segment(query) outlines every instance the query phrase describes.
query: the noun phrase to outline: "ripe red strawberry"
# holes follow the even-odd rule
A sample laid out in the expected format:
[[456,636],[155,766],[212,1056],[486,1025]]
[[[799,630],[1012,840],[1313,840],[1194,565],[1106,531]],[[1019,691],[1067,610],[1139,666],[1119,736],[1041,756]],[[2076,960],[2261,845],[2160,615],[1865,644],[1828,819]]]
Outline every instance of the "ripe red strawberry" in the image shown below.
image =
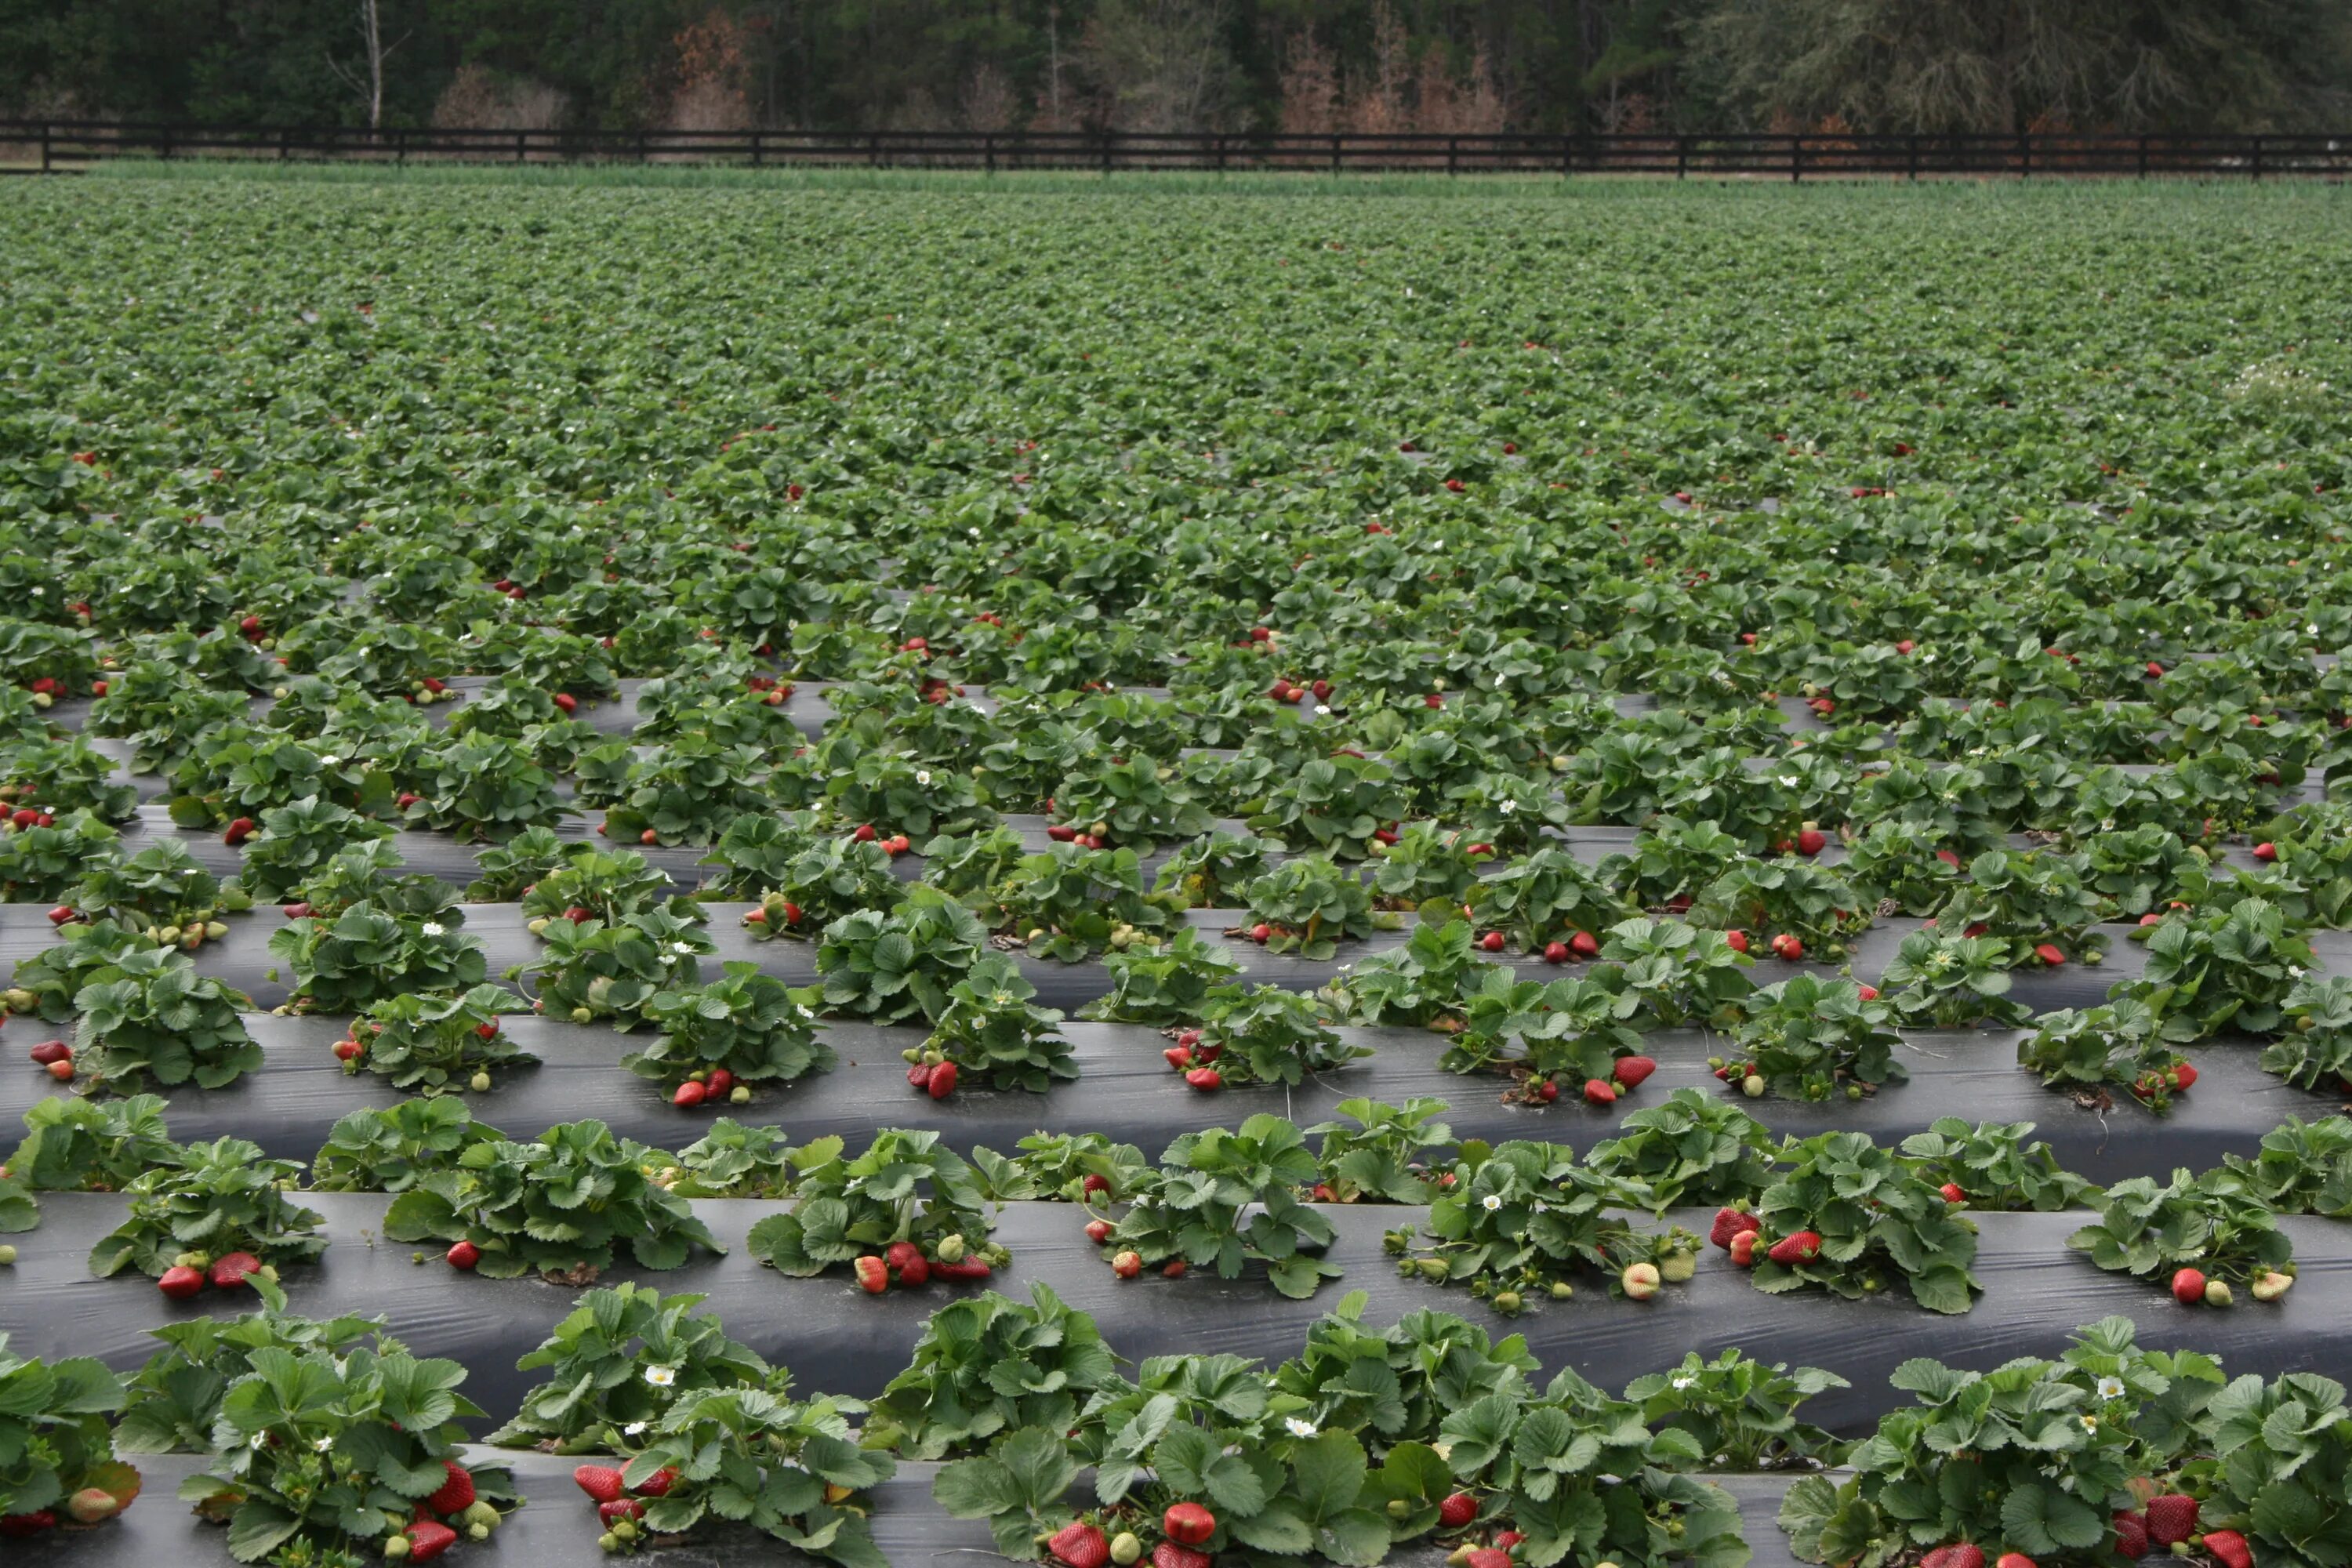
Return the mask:
[[1546,962],[1556,965],[1567,963],[1570,956],[1570,950],[1568,944],[1557,940],[1547,944],[1543,952],[1543,957]]
[[2114,1551],[2119,1555],[2134,1561],[2144,1557],[2149,1550],[2149,1541],[2144,1518],[2137,1510],[2122,1510],[2115,1513],[2112,1518],[2116,1537]]
[[919,1061],[909,1066],[907,1074],[907,1082],[919,1090],[927,1089],[929,1071],[929,1066]]
[[900,1240],[889,1244],[883,1256],[887,1265],[893,1273],[922,1259],[921,1249],[910,1241]]
[[1251,940],[1262,945],[1269,941],[1272,934],[1272,927],[1265,922],[1258,922],[1251,928],[1249,933]]
[[1869,1002],[1879,1000],[1880,993],[1876,987],[1869,985],[1863,985],[1856,988],[1861,1001]]
[[1597,1078],[1585,1080],[1582,1089],[1583,1098],[1588,1103],[1597,1106],[1612,1105],[1617,1098],[1616,1089],[1607,1081]]
[[1099,1246],[1107,1240],[1114,1228],[1109,1221],[1098,1218],[1089,1222],[1084,1228],[1090,1242]]
[[1716,1246],[1727,1248],[1738,1235],[1758,1231],[1760,1227],[1760,1220],[1748,1210],[1725,1205],[1717,1212],[1710,1227],[1709,1239]]
[[476,1500],[476,1486],[469,1471],[453,1460],[445,1459],[446,1480],[442,1486],[425,1500],[425,1506],[436,1514],[445,1515],[459,1512],[471,1506]]
[[1768,1256],[1771,1261],[1784,1265],[1811,1261],[1820,1255],[1822,1238],[1818,1233],[1805,1229],[1782,1238],[1769,1248]]
[[1470,1549],[1464,1557],[1465,1568],[1513,1568],[1512,1559],[1507,1552],[1489,1546]]
[[1196,1502],[1183,1501],[1171,1506],[1164,1513],[1162,1522],[1163,1533],[1171,1540],[1181,1545],[1197,1546],[1209,1541],[1217,1528],[1217,1520],[1207,1509]]
[[1597,939],[1589,932],[1580,931],[1572,934],[1570,940],[1570,946],[1572,953],[1580,958],[1592,958],[1600,952],[1600,947]]
[[568,715],[572,713],[576,710],[578,704],[577,698],[567,692],[558,691],[552,695],[551,700],[560,710]]
[[2022,1553],[2011,1551],[2002,1553],[1996,1561],[1995,1568],[2039,1568],[2033,1560]]
[[480,1249],[474,1242],[462,1239],[450,1247],[446,1254],[446,1260],[453,1267],[462,1270],[471,1270],[475,1268],[480,1256]]
[[1972,1543],[1962,1542],[1937,1548],[1927,1552],[1921,1560],[1921,1568],[1983,1568],[1984,1557],[1981,1549]]
[[2191,1064],[2182,1061],[2168,1070],[2167,1078],[2170,1087],[2176,1090],[2184,1091],[2193,1087],[2199,1078],[2198,1069]]
[[2148,1539],[2152,1545],[2168,1549],[2177,1542],[2188,1541],[2195,1532],[2200,1510],[2199,1499],[2183,1494],[2172,1493],[2155,1497],[2146,1502],[2143,1511]]
[[1534,1091],[1538,1099],[1547,1104],[1557,1101],[1559,1092],[1559,1085],[1557,1080],[1547,1079],[1536,1087]]
[[1503,952],[1507,942],[1506,934],[1498,931],[1492,931],[1484,934],[1480,941],[1480,945],[1484,951],[1490,952]]
[[1188,1272],[1188,1261],[1180,1258],[1170,1260],[1162,1266],[1161,1272],[1164,1278],[1171,1279],[1181,1279]]
[[608,1528],[619,1520],[626,1519],[634,1522],[642,1521],[645,1513],[645,1505],[639,1499],[624,1497],[597,1503],[597,1511],[600,1523]]
[[2156,661],[2151,660],[2147,663],[2145,667],[2146,677],[2150,679],[2161,679],[2165,672],[2162,666]]
[[1215,1068],[1203,1066],[1192,1068],[1185,1072],[1183,1076],[1187,1084],[1194,1089],[1204,1093],[1217,1091],[1222,1086],[1222,1076]]
[[1818,856],[1827,845],[1826,836],[1816,828],[1804,828],[1800,831],[1795,841],[1798,853],[1807,857]]
[[73,921],[78,918],[78,914],[72,906],[60,905],[52,908],[47,912],[47,917],[52,925],[60,925]]
[[1163,1049],[1163,1057],[1174,1069],[1181,1071],[1192,1066],[1192,1053],[1182,1046],[1174,1046]]
[[239,816],[229,824],[223,837],[224,843],[230,846],[240,845],[256,831],[257,826],[254,819]]
[[1774,953],[1784,961],[1792,963],[1801,960],[1805,954],[1801,940],[1790,933],[1783,933],[1773,937],[1770,946]]
[[2277,850],[2274,843],[2266,841],[2253,846],[2252,852],[2253,858],[2260,861],[2268,862],[2274,861],[2277,858]]
[[71,1049],[64,1041],[54,1039],[38,1044],[29,1049],[28,1056],[30,1060],[38,1065],[47,1066],[58,1061],[71,1059]]
[[984,1281],[992,1277],[992,1266],[982,1258],[968,1257],[953,1263],[935,1261],[929,1265],[930,1273],[940,1279],[951,1281]]
[[426,1563],[440,1555],[457,1541],[457,1534],[450,1527],[436,1521],[425,1520],[412,1524],[406,1532],[411,1547],[408,1561],[413,1563]]
[[867,1294],[881,1295],[887,1290],[889,1284],[887,1268],[882,1258],[872,1255],[864,1255],[854,1260],[853,1268],[858,1284]]
[[1110,1194],[1111,1184],[1108,1178],[1097,1173],[1087,1173],[1082,1177],[1082,1194],[1090,1195],[1097,1194]]
[[1749,951],[1749,943],[1745,931],[1734,929],[1725,931],[1727,945],[1736,952],[1745,953]]
[[1441,1526],[1447,1529],[1460,1529],[1469,1524],[1478,1513],[1478,1500],[1474,1495],[1465,1491],[1456,1491],[1444,1498],[1439,1506]]
[[1612,1075],[1621,1089],[1630,1091],[1636,1089],[1656,1071],[1657,1065],[1654,1058],[1637,1055],[1619,1058],[1615,1064]]
[[215,1260],[208,1270],[209,1282],[215,1289],[230,1289],[245,1287],[248,1278],[262,1268],[261,1260],[252,1253],[240,1251],[227,1254]]
[[1123,1279],[1131,1279],[1138,1277],[1141,1271],[1141,1260],[1139,1254],[1130,1249],[1122,1251],[1114,1257],[1111,1266],[1115,1275]]
[[2203,1536],[2204,1550],[2224,1564],[2224,1568],[2252,1568],[2253,1558],[2245,1537],[2236,1530],[2209,1531]]
[[2055,967],[2063,965],[2066,960],[2064,952],[2053,943],[2043,942],[2036,945],[2034,949],[2035,955],[2046,965]]
[[205,1285],[205,1277],[203,1272],[192,1267],[176,1266],[167,1269],[158,1279],[158,1288],[169,1298],[175,1300],[187,1300],[201,1293]]
[[2183,1268],[2175,1272],[2170,1282],[2170,1289],[2176,1300],[2184,1306],[2195,1306],[2204,1302],[2207,1281],[2203,1272],[2192,1268]]
[[861,824],[852,833],[853,841],[862,843],[874,841],[877,837],[877,831],[871,824]]
[[1727,1250],[1734,1264],[1738,1267],[1748,1268],[1753,1266],[1755,1249],[1761,1235],[1760,1229],[1738,1232],[1732,1238]]
[[680,1108],[691,1109],[701,1105],[706,1100],[708,1090],[704,1082],[689,1079],[681,1083],[674,1091],[672,1097],[673,1104]]
[[1941,1194],[1948,1203],[1958,1205],[1967,1202],[1967,1194],[1957,1183],[1947,1183],[1940,1188]]
[[1171,1541],[1161,1542],[1154,1548],[1150,1561],[1153,1568],[1213,1568],[1213,1560],[1209,1553]]
[[666,1496],[674,1487],[679,1478],[679,1472],[676,1467],[666,1465],[630,1489],[637,1495],[659,1498]]
[[[53,1510],[41,1510],[34,1512],[0,1516],[0,1538],[21,1539],[37,1536],[57,1527],[58,1520]],[[1196,1553],[1204,1564],[1208,1562],[1204,1555]]]
[[1052,1556],[1068,1568],[1103,1568],[1109,1561],[1108,1544],[1104,1533],[1094,1526],[1079,1521],[1073,1521],[1052,1537],[1047,1548]]
[[956,1089],[958,1078],[958,1067],[953,1061],[943,1061],[931,1068],[927,1079],[926,1089],[929,1097],[936,1100],[947,1099]]

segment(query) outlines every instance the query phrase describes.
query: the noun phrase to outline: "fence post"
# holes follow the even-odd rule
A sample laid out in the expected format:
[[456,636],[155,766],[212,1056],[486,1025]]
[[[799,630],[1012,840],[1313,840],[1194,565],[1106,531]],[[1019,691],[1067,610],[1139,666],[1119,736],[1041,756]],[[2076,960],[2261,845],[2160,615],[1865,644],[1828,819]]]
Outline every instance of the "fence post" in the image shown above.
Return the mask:
[[1920,139],[1916,132],[1906,136],[1906,174],[1909,182],[1916,184],[1919,174]]
[[879,132],[870,132],[869,137],[869,165],[875,167],[879,167],[881,163],[881,143]]
[[1792,184],[1801,183],[1802,168],[1802,137],[1792,133],[1790,137],[1790,176]]
[[1689,151],[1689,139],[1686,133],[1677,133],[1675,140],[1675,154],[1676,160],[1675,177],[1679,182],[1686,177]]
[[1112,171],[1112,140],[1117,132],[1107,130],[1103,132],[1100,153],[1100,171],[1107,178]]
[[1458,137],[1449,135],[1447,144],[1447,172],[1450,177],[1458,174]]
[[1221,176],[1228,171],[1228,151],[1226,136],[1223,133],[1214,133],[1215,170]]
[[41,172],[46,174],[52,172],[52,127],[45,121],[41,128],[40,146],[41,152]]
[[2145,180],[2149,174],[2149,137],[2144,133],[2137,138],[2137,171],[2138,178]]
[[2029,132],[2020,132],[2018,139],[2020,178],[2029,178],[2032,172],[2032,145]]
[[1335,134],[1331,137],[1329,172],[1336,178],[1340,172],[1341,153],[1341,147],[1339,136]]
[[1560,168],[1564,179],[1570,177],[1573,171],[1573,154],[1574,143],[1573,133],[1563,132],[1561,137],[1560,156]]
[[2263,175],[2263,147],[2264,138],[2260,132],[2252,135],[2251,153],[2251,174],[2253,181],[2259,182]]
[[751,134],[751,165],[756,169],[763,166],[763,132],[755,129]]

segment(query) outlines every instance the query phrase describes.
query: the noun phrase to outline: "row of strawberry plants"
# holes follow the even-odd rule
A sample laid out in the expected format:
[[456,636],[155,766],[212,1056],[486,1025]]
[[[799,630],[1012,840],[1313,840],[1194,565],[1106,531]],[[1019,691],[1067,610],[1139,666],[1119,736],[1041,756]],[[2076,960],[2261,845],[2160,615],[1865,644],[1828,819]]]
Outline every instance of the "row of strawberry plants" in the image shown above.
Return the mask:
[[[2296,1271],[2281,1213],[2352,1216],[2352,1132],[2341,1120],[2289,1121],[2264,1138],[2255,1158],[2233,1155],[2204,1173],[2126,1179],[2103,1191],[2063,1169],[2028,1123],[1973,1125],[1949,1117],[1889,1149],[1855,1131],[1778,1140],[1738,1108],[1684,1089],[1579,1157],[1566,1144],[1456,1138],[1439,1102],[1343,1101],[1338,1118],[1306,1130],[1271,1114],[1177,1137],[1151,1166],[1139,1149],[1094,1134],[1034,1134],[1009,1155],[981,1148],[967,1162],[929,1131],[885,1130],[855,1155],[838,1136],[792,1146],[782,1130],[725,1121],[676,1155],[618,1138],[595,1121],[558,1125],[529,1142],[512,1141],[450,1100],[416,1100],[341,1117],[308,1168],[313,1191],[388,1193],[387,1239],[443,1244],[451,1268],[488,1277],[593,1278],[622,1258],[661,1270],[725,1248],[688,1198],[784,1200],[747,1231],[746,1250],[788,1277],[847,1268],[866,1292],[987,1279],[1012,1257],[991,1235],[1004,1202],[1074,1201],[1115,1277],[1260,1274],[1280,1295],[1304,1300],[1334,1276],[1332,1205],[1413,1210],[1381,1238],[1404,1279],[1462,1285],[1507,1317],[1540,1295],[1566,1302],[1580,1281],[1638,1302],[1694,1277],[1701,1241],[1668,1218],[1713,1206],[1708,1238],[1769,1294],[1816,1287],[1855,1300],[1899,1285],[1923,1307],[1959,1314],[1973,1305],[1977,1226],[1965,1212],[2092,1212],[2067,1241],[2104,1269],[2165,1282],[2184,1305],[2284,1298]],[[38,1226],[40,1192],[121,1192],[128,1215],[90,1249],[89,1271],[103,1278],[135,1266],[175,1300],[241,1287],[321,1256],[323,1217],[295,1196],[302,1163],[266,1159],[250,1142],[174,1144],[156,1098],[108,1103],[40,1102],[0,1179],[0,1226],[21,1232]]]
[[[1145,1359],[1130,1379],[1096,1321],[1039,1285],[1025,1302],[990,1292],[935,1312],[904,1367],[874,1401],[792,1398],[790,1373],[731,1337],[698,1299],[627,1285],[589,1291],[519,1368],[548,1373],[489,1442],[572,1456],[607,1553],[719,1539],[731,1522],[849,1568],[878,1564],[875,1492],[901,1465],[932,1463],[931,1503],[948,1516],[985,1521],[1001,1555],[1085,1568],[1150,1559],[1160,1568],[1288,1557],[1377,1565],[1400,1546],[1433,1538],[1472,1568],[1592,1559],[1737,1568],[1752,1555],[1727,1473],[1769,1468],[1793,1472],[1778,1521],[1804,1561],[1878,1563],[1923,1552],[1940,1568],[2139,1559],[2155,1550],[2229,1568],[2326,1552],[2337,1511],[2352,1507],[2342,1386],[2309,1372],[2230,1379],[2210,1353],[2143,1350],[2127,1318],[2087,1324],[2056,1358],[2017,1358],[1987,1373],[1915,1358],[1891,1380],[1913,1398],[1853,1443],[1803,1419],[1806,1402],[1845,1379],[1728,1352],[1634,1378],[1616,1397],[1568,1369],[1546,1382],[1525,1343],[1443,1312],[1419,1311],[1376,1329],[1358,1295],[1307,1328],[1299,1352],[1274,1366],[1197,1352]],[[263,1311],[153,1330],[162,1345],[127,1379],[93,1362],[0,1361],[24,1458],[0,1474],[0,1518],[18,1539],[55,1529],[66,1496],[77,1525],[101,1525],[137,1498],[142,1479],[126,1458],[195,1451],[211,1468],[182,1487],[240,1562],[357,1563],[353,1547],[423,1563],[464,1539],[488,1542],[522,1500],[506,1467],[468,1463],[456,1447],[464,1366],[413,1355],[379,1318],[303,1319],[267,1290]]]

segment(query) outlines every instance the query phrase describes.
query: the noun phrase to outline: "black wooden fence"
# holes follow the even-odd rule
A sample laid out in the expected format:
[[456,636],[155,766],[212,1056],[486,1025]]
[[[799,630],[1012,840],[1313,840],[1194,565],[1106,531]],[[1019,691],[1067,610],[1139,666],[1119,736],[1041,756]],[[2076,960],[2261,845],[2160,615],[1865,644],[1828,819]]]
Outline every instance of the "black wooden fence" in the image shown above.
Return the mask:
[[0,167],[28,173],[70,172],[116,158],[412,163],[614,163],[898,169],[1116,171],[1493,174],[1764,179],[1975,177],[2352,177],[2352,134],[2121,135],[1418,134],[615,131],[280,128],[233,129],[128,122],[0,121]]

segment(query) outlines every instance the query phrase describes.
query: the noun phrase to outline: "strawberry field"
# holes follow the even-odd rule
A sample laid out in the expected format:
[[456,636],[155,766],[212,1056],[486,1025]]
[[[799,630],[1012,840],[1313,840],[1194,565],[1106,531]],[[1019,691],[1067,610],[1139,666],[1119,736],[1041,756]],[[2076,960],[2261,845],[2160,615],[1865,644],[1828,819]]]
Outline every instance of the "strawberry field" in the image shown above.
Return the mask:
[[8,965],[0,1097],[0,1535],[16,1563],[737,1562],[1129,1563],[2103,1568],[2168,1554],[2210,1568],[2352,1563],[2352,588],[2341,192],[2118,187],[1221,195],[100,179],[0,188],[0,958]]

